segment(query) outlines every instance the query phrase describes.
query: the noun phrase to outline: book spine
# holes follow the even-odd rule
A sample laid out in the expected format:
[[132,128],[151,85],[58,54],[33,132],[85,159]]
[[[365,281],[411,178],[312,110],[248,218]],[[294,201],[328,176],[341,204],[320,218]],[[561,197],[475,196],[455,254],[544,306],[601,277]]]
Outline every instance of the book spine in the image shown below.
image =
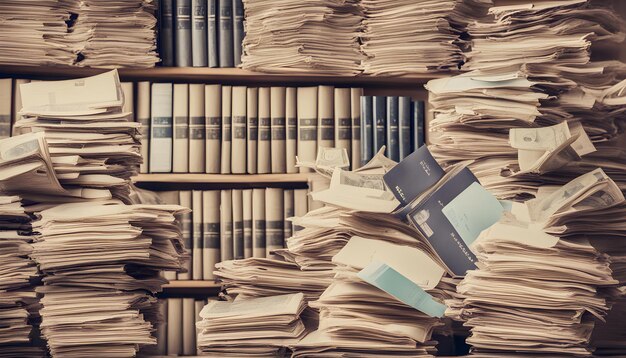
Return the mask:
[[217,0],[208,0],[207,31],[208,31],[207,36],[208,60],[208,66],[213,68],[220,67],[219,61],[218,42],[217,19],[216,10],[217,12]]
[[215,268],[215,264],[219,263],[221,257],[220,238],[221,229],[220,216],[221,192],[217,190],[202,191],[202,199],[203,203],[202,212],[203,218],[202,222],[203,234],[203,275],[205,280],[214,280],[215,276],[213,272]]
[[345,149],[348,155],[348,158],[351,158],[351,114],[350,109],[351,105],[350,92],[350,88],[335,88],[334,95],[334,138],[335,148]]
[[231,141],[232,133],[231,135],[232,125],[232,86],[222,86],[221,108],[222,116],[221,125],[222,123],[221,132],[221,167],[220,174],[231,174]]
[[284,202],[283,206],[284,210],[283,220],[284,228],[283,236],[285,240],[292,236],[292,224],[288,219],[294,217],[294,189],[286,189],[283,191],[283,195]]
[[167,354],[177,356],[183,354],[183,345],[182,330],[183,332],[182,321],[183,312],[182,303],[182,298],[168,298],[167,309]]
[[219,22],[218,35],[219,61],[220,67],[234,67],[233,36],[233,14],[232,1],[224,0],[219,2],[219,7],[218,24]]
[[231,170],[232,174],[245,174],[247,170],[246,163],[246,133],[247,111],[247,88],[243,86],[235,86],[232,90],[232,147]]
[[258,88],[248,88],[247,91],[247,174],[257,174],[257,150],[258,128]]
[[284,206],[283,189],[279,188],[268,188],[264,190],[266,194],[265,202],[266,236],[266,257],[271,258],[278,258],[272,252],[277,249],[282,249],[284,246],[284,224],[283,220],[284,212]]
[[270,96],[270,118],[271,116],[270,125],[271,129],[270,139],[271,151],[270,149],[271,167],[271,173],[286,173],[286,87],[271,87]]
[[[183,237],[183,242],[186,249],[190,251],[190,253],[194,251],[193,230],[193,224],[192,213],[190,212],[182,215],[181,220],[181,229]],[[181,206],[192,209],[192,191],[179,191],[179,202]],[[178,273],[178,280],[187,280],[191,279],[192,267],[192,257],[185,263],[184,267],[187,272]]]
[[163,355],[167,355],[167,319],[168,315],[167,310],[167,299],[162,299],[157,302],[159,314],[163,319],[157,323],[156,332],[155,337],[157,342],[155,354]]
[[193,242],[192,259],[192,269],[191,276],[193,280],[203,280],[203,268],[204,264],[203,261],[204,252],[203,241],[204,237],[203,230],[203,196],[202,191],[193,190],[192,193],[192,215],[193,227],[192,238]]
[[374,150],[373,145],[373,96],[362,96],[360,100],[360,111],[361,123],[360,127],[361,135],[361,166],[365,165],[372,159]]
[[324,147],[331,148],[335,146],[334,139],[334,86],[318,86],[318,147]]
[[298,131],[297,124],[297,88],[293,87],[286,88],[285,100],[286,104],[285,117],[286,115],[286,143],[285,147],[286,159],[286,173],[297,173],[299,168],[296,168],[297,142]]
[[271,145],[270,141],[271,133],[271,92],[269,87],[263,87],[259,88],[258,107],[258,126],[257,149],[257,173],[262,174],[266,174],[271,172]]
[[188,67],[192,65],[192,58],[191,27],[191,0],[176,0],[175,26],[176,30],[175,34],[176,38],[175,43],[176,51],[175,55],[176,59],[176,66],[181,67]]
[[161,14],[160,18],[161,20],[159,38],[160,36],[160,54],[163,66],[171,67],[175,65],[174,46],[174,0],[161,0],[160,4]]
[[220,217],[220,237],[221,261],[233,260],[233,228],[232,205],[232,190],[221,190]]
[[399,110],[398,106],[399,98],[396,96],[388,96],[387,99],[387,103],[386,130],[387,156],[391,159],[397,162],[399,161]]
[[11,137],[11,122],[12,92],[12,80],[10,77],[5,79],[0,79],[0,139],[7,138]]
[[262,258],[266,257],[266,241],[265,202],[265,189],[253,189],[252,205],[253,209],[252,214],[252,256],[258,258]]
[[[297,89],[298,142],[297,140],[297,155],[299,160],[303,162],[315,162],[318,142],[317,128],[318,118],[317,112],[318,92],[317,87],[301,87]],[[310,168],[299,168],[300,173],[306,173],[311,171]]]
[[188,107],[189,99],[188,92],[189,94],[188,84],[174,84],[173,101],[174,130],[173,153],[173,172],[178,173],[187,173],[189,170],[189,116]]
[[189,356],[190,355],[195,355],[197,350],[196,348],[195,331],[195,304],[193,298],[183,298],[182,305],[183,316],[182,323],[183,349],[183,355]]
[[[294,189],[293,201],[294,203],[294,217],[301,217],[305,215],[308,211],[308,189]],[[295,225],[292,225],[292,233],[296,232],[303,229],[303,227]]]
[[[386,145],[386,96],[373,96],[373,119],[374,123],[373,134],[373,155],[382,147]],[[389,148],[386,148],[385,155],[388,157]]]
[[424,101],[418,100],[413,101],[413,112],[412,129],[413,151],[425,144],[425,133],[424,129],[425,113],[425,105]]
[[150,133],[150,83],[146,81],[142,81],[137,83],[137,112],[136,119],[141,125],[140,134],[141,132],[141,153],[143,160],[142,164],[140,166],[140,173],[149,173],[149,165]]
[[215,174],[220,173],[221,167],[221,148],[222,126],[222,90],[221,85],[205,85],[205,124],[206,128],[205,139],[205,172]]
[[244,30],[244,8],[242,0],[233,0],[232,4],[233,8],[233,41],[234,65],[237,66],[241,64],[242,46],[243,40],[245,35]]
[[201,84],[190,84],[189,87],[189,172],[194,173],[205,173],[205,140],[206,129],[205,116],[205,85]]
[[151,118],[151,145],[149,169],[153,173],[166,173],[172,171],[172,146],[173,142],[172,135],[173,131],[172,120],[172,84],[164,83],[156,83],[152,85]]
[[411,98],[409,97],[403,96],[399,98],[399,104],[398,108],[399,120],[399,160],[404,160],[408,155],[412,153],[411,142]]
[[253,256],[253,235],[252,231],[253,227],[252,220],[252,201],[253,189],[242,189],[243,211],[242,215],[243,221],[243,234],[244,258],[249,258]]
[[243,217],[243,194],[241,189],[232,189],[232,212],[233,234],[233,259],[243,259],[244,257]]
[[363,92],[363,88],[351,88],[351,105],[350,107],[352,123],[351,132],[351,160],[352,170],[358,169],[361,165],[362,158],[361,155],[361,117],[360,102]]
[[208,66],[207,51],[207,0],[192,0],[192,34],[191,32],[192,40],[192,65],[195,67],[204,67]]

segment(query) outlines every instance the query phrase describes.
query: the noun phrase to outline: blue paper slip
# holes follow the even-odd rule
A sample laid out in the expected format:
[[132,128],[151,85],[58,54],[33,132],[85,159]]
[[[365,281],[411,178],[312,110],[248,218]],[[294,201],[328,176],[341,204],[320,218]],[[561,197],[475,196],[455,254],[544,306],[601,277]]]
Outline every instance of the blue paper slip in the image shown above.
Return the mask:
[[483,187],[478,182],[474,182],[465,189],[455,198],[442,208],[442,212],[468,247],[474,242],[481,232],[489,227],[499,220],[504,210],[501,203]]
[[396,271],[385,263],[374,261],[358,273],[358,277],[370,284],[384,291],[405,304],[418,310],[432,317],[443,317],[446,309],[445,305],[438,302],[418,285]]

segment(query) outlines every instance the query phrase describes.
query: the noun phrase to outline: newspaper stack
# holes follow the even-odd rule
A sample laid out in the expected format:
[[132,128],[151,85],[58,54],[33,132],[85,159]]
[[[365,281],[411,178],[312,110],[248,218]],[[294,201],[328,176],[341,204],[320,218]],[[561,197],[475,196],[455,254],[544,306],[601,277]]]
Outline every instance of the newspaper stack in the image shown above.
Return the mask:
[[40,220],[33,222],[33,229],[40,234],[33,246],[32,258],[36,261],[44,275],[43,286],[36,288],[43,295],[41,312],[42,320],[41,328],[53,356],[82,357],[90,355],[99,356],[134,356],[141,346],[156,343],[152,334],[153,324],[159,320],[156,294],[167,281],[159,275],[162,270],[180,270],[184,256],[182,236],[174,216],[187,210],[179,206],[157,205],[124,205],[118,202],[109,202],[61,204],[38,213]]
[[65,22],[70,20],[70,13],[61,6],[61,1],[57,0],[29,1],[17,0],[8,0],[0,2],[0,63],[7,64],[34,65],[71,65],[75,57],[71,48],[62,42],[67,32],[67,26]]
[[203,353],[213,356],[236,357],[248,356],[265,357],[282,357],[286,353],[283,347],[292,345],[300,339],[306,333],[306,328],[300,317],[306,306],[302,293],[274,296],[244,300],[237,298],[234,302],[214,301],[209,302],[200,313],[201,321],[197,323],[197,327],[200,331],[197,342],[199,350]]
[[65,190],[72,193],[67,196],[85,199],[106,199],[114,197],[129,203],[130,185],[130,177],[136,174],[138,166],[141,162],[139,124],[130,120],[131,114],[122,111],[124,100],[117,72],[117,70],[82,79],[59,81],[33,82],[22,85],[20,89],[23,103],[22,118],[15,123],[15,128],[18,133],[43,132],[48,147],[45,151],[49,153],[56,177]]
[[[595,346],[611,350],[604,353],[621,353],[625,352],[623,321],[609,319],[610,326],[601,324],[615,299],[620,300],[623,315],[624,290],[615,290],[616,286],[623,285],[624,264],[618,257],[616,262],[597,248],[612,245],[624,232],[623,225],[609,222],[607,231],[604,221],[615,213],[624,213],[624,196],[616,185],[600,168],[578,178],[552,193],[513,207],[511,214],[483,232],[473,247],[479,259],[479,269],[469,272],[458,286],[458,292],[465,296],[462,302],[451,303],[450,315],[459,315],[468,321],[464,324],[471,327],[472,336],[467,340],[477,352],[549,354],[590,355]],[[590,343],[595,326],[604,326],[603,334],[598,334],[598,341]],[[602,229],[595,234],[592,222],[598,225],[602,221]],[[623,252],[623,244],[618,244],[614,251]]]
[[[482,184],[502,198],[527,198],[536,195],[537,187],[543,184],[563,185],[581,174],[600,166],[625,190],[623,131],[624,82],[619,82],[626,74],[624,65],[616,61],[591,61],[591,49],[613,46],[624,39],[624,23],[606,3],[579,0],[492,7],[489,11],[494,20],[483,20],[469,25],[472,49],[467,55],[468,61],[463,67],[468,73],[460,76],[429,81],[427,85],[436,115],[431,124],[431,149],[436,158],[446,165],[472,159],[470,167]],[[536,132],[524,137],[512,135],[510,129],[529,129]],[[559,167],[559,175],[547,173]]]
[[79,66],[102,67],[153,67],[159,60],[156,50],[156,37],[155,30],[157,21],[154,14],[156,8],[153,0],[116,0],[103,2],[97,0],[69,1],[69,9],[76,17],[69,30],[66,40],[67,45],[71,47],[76,55],[75,64]]
[[38,273],[36,265],[28,256],[32,250],[31,242],[30,217],[24,212],[18,196],[0,196],[0,352],[0,356],[43,356],[43,349],[32,343],[36,337],[36,333],[32,327],[37,325],[38,313],[38,302],[32,284]]
[[361,9],[357,0],[338,1],[334,0],[314,0],[303,2],[294,2],[290,0],[243,0],[246,17],[245,26],[245,36],[243,44],[242,67],[250,70],[279,73],[302,72],[315,74],[354,75],[359,72],[360,61],[362,56],[359,49],[358,39],[362,18]]
[[457,71],[465,59],[462,50],[467,44],[460,36],[466,32],[467,24],[474,19],[486,16],[487,7],[493,4],[491,0],[455,0],[437,1],[427,0],[413,1],[407,0],[399,2],[394,0],[363,0],[362,4],[365,16],[362,38],[362,49],[367,57],[363,62],[364,73],[376,75],[400,75],[433,71]]

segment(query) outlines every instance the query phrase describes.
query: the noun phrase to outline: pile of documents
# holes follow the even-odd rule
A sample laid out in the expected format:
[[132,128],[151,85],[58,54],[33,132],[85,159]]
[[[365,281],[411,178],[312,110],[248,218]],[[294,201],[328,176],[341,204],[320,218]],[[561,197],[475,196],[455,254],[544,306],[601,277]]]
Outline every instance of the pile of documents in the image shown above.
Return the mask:
[[338,1],[334,0],[312,0],[304,2],[296,2],[289,0],[243,0],[246,16],[245,27],[245,36],[243,44],[242,67],[251,70],[282,73],[301,72],[320,74],[353,75],[358,73],[362,56],[360,52],[358,40],[362,18],[361,9],[357,0]]
[[[427,84],[435,114],[431,127],[431,149],[436,158],[446,166],[467,160],[473,160],[469,167],[485,186],[501,198],[526,198],[535,196],[541,184],[562,185],[582,174],[600,166],[625,190],[623,131],[624,82],[620,82],[626,72],[625,65],[616,61],[591,61],[591,48],[598,49],[620,43],[624,38],[624,23],[606,3],[577,0],[492,7],[488,12],[494,17],[469,24],[472,51],[467,53],[468,61],[463,67],[468,73],[456,77],[433,80]],[[559,168],[559,174],[546,173]]]
[[200,314],[202,320],[196,324],[200,332],[197,340],[198,348],[202,353],[213,356],[236,357],[248,356],[263,357],[283,357],[285,353],[285,347],[293,345],[301,339],[307,332],[306,327],[300,317],[306,306],[302,293],[291,294],[243,300],[238,298],[234,302],[211,301],[203,308]]
[[152,335],[153,324],[159,320],[155,294],[166,281],[160,274],[162,270],[180,270],[185,256],[181,233],[174,216],[189,210],[175,205],[126,205],[113,201],[63,204],[38,212],[39,220],[33,222],[33,230],[39,233],[31,255],[44,275],[43,286],[37,288],[37,292],[43,294],[41,314],[42,318],[41,330],[47,341],[52,355],[82,357],[86,355],[103,356],[133,356],[141,346],[156,343]]
[[75,64],[79,66],[102,67],[153,67],[159,60],[156,50],[156,25],[157,21],[154,15],[155,7],[153,0],[113,0],[104,2],[96,0],[67,1],[69,11],[74,14],[75,20],[72,24],[66,37],[65,42],[76,54]]
[[63,43],[67,30],[66,21],[70,21],[70,13],[61,6],[62,1],[56,0],[31,1],[25,2],[20,0],[8,0],[0,2],[0,63],[18,65],[72,65],[75,55],[70,47]]
[[[554,192],[522,204],[514,204],[511,211],[498,222],[483,232],[472,246],[477,256],[479,269],[468,272],[457,291],[465,297],[462,301],[450,301],[449,315],[467,319],[465,325],[471,327],[471,337],[467,340],[477,352],[530,353],[534,355],[554,353],[572,355],[589,355],[596,346],[606,352],[623,354],[626,349],[623,326],[624,298],[624,262],[617,256],[615,261],[602,251],[602,246],[623,254],[625,245],[618,242],[625,232],[623,225],[623,214],[626,203],[620,189],[600,168],[577,178]],[[616,319],[608,319],[606,324],[602,323],[613,303],[619,306]],[[591,341],[595,325],[603,328],[596,342]],[[593,229],[594,225],[603,227],[596,234]]]
[[30,216],[24,212],[18,196],[0,196],[0,356],[30,356],[43,355],[43,349],[31,343],[36,334],[32,331],[37,319],[38,301],[32,283],[39,276],[36,264],[28,257],[32,250],[32,239],[30,227]]
[[[56,184],[58,195],[87,199],[107,199],[114,197],[129,203],[130,187],[130,177],[136,174],[141,161],[139,123],[129,120],[133,114],[122,111],[124,98],[117,72],[113,70],[96,76],[80,79],[60,81],[33,82],[22,85],[20,89],[23,103],[22,116],[15,124],[16,133],[34,132],[46,139],[44,143],[40,143],[41,153],[32,155],[43,157],[52,164],[54,175],[58,180]],[[51,185],[36,185],[28,183],[36,191],[52,189],[55,178],[47,178]],[[28,146],[28,151],[33,151],[35,146]],[[14,191],[18,188],[14,185],[9,186]],[[10,151],[11,154],[27,152]],[[23,159],[18,158],[18,162],[23,164]],[[32,137],[24,137],[24,146],[27,139]]]
[[440,1],[422,0],[416,1],[406,0],[402,1],[392,0],[362,0],[361,4],[363,8],[365,18],[363,22],[362,49],[366,57],[363,62],[363,73],[377,75],[400,75],[433,71],[457,71],[465,59],[462,51],[467,42],[460,37],[466,30],[467,24],[473,20],[485,16],[488,7],[493,4],[491,0],[450,0]]

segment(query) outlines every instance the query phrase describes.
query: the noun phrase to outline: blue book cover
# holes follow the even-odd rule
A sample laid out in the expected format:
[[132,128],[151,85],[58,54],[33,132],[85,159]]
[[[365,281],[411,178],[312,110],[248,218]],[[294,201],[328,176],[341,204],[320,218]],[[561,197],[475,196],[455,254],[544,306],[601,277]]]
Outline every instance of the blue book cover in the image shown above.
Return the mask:
[[399,98],[396,96],[388,96],[387,99],[387,115],[386,130],[387,156],[391,159],[395,161],[400,161],[399,148]]
[[425,129],[424,125],[425,117],[425,105],[424,101],[418,100],[413,102],[413,109],[412,132],[412,149],[413,151],[417,149],[425,144]]
[[175,19],[174,19],[176,31],[175,32],[175,58],[177,67],[187,67],[192,66],[192,46],[191,23],[191,0],[176,0],[176,6]]
[[219,10],[217,22],[219,24],[218,29],[218,45],[219,67],[223,68],[228,67],[234,67],[233,35],[233,12],[232,1],[226,0],[218,1],[219,5]]
[[206,10],[207,0],[192,0],[192,13],[191,17],[192,25],[192,30],[191,34],[192,42],[192,65],[195,67],[205,67],[208,65],[207,54],[207,8]]
[[361,167],[371,160],[373,156],[373,135],[372,137],[373,129],[373,96],[361,96],[360,101],[360,112],[361,150]]
[[[376,153],[382,147],[386,145],[386,96],[374,96],[373,99],[373,153]],[[389,157],[389,148],[386,148],[385,155]]]
[[403,97],[399,97],[399,102],[398,104],[399,110],[399,160],[402,161],[417,148],[411,148],[411,106],[412,98],[405,96],[401,96]]

